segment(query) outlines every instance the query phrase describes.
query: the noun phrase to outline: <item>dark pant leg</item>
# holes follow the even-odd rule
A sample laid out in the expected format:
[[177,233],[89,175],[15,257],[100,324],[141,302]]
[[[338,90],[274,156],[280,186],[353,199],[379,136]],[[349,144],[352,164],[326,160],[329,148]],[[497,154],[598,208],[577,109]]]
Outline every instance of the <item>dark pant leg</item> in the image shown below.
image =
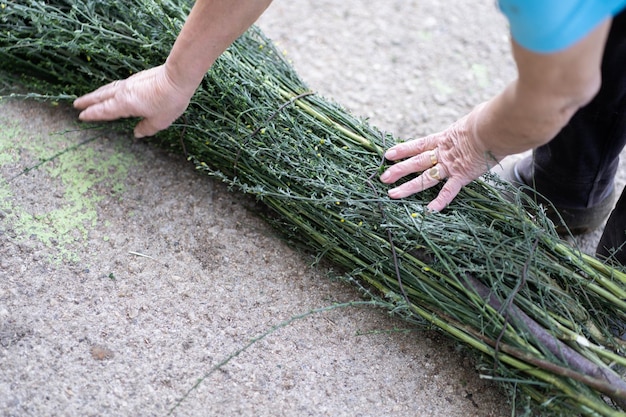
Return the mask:
[[594,99],[587,105],[579,110],[557,136],[546,145],[535,150],[533,173],[525,173],[532,178],[532,186],[540,193],[546,197],[557,207],[574,208],[585,208],[597,205],[610,195],[614,186],[614,178],[619,164],[619,154],[626,144],[626,10],[614,18],[603,57],[602,68],[602,87]]
[[616,205],[607,222],[602,236],[596,250],[596,255],[602,258],[608,258],[621,264],[626,266],[626,246],[626,230],[626,191],[623,192]]

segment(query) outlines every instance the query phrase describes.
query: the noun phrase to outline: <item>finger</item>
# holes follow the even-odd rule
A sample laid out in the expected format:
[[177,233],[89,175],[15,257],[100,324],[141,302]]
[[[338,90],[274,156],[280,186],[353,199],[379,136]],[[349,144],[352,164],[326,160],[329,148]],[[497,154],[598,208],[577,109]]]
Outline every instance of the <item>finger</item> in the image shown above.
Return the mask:
[[135,138],[140,138],[152,136],[161,130],[168,126],[162,127],[154,124],[151,119],[144,119],[135,126],[134,133]]
[[78,116],[81,121],[110,121],[132,116],[120,102],[121,101],[114,98],[111,98],[91,105],[83,110]]
[[409,174],[423,171],[434,166],[438,163],[438,155],[436,149],[432,149],[395,164],[387,169],[381,176],[380,180],[384,183],[392,183]]
[[430,188],[437,184],[446,176],[445,171],[441,165],[438,165],[424,172],[416,178],[390,190],[388,192],[389,197],[394,199],[403,198]]
[[456,197],[462,188],[464,184],[460,181],[455,178],[450,178],[443,186],[439,193],[437,197],[428,204],[427,208],[432,211],[438,212],[442,210],[449,205],[452,200]]
[[385,158],[389,160],[395,160],[402,159],[422,153],[435,148],[437,143],[435,134],[429,136],[412,140],[392,146],[385,153]]
[[84,95],[74,100],[73,105],[77,110],[83,110],[90,106],[109,99],[114,96],[114,95],[120,81],[115,81],[97,89],[90,93]]

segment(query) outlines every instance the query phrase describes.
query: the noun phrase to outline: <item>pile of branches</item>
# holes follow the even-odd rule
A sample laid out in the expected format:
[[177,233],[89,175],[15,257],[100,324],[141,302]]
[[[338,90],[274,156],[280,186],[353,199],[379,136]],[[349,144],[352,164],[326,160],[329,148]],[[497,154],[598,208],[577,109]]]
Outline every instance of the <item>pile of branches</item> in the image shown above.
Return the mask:
[[[545,415],[626,415],[626,384],[617,371],[626,365],[623,343],[613,335],[615,327],[626,320],[626,273],[564,244],[540,209],[513,188],[495,178],[469,184],[444,212],[432,213],[424,210],[438,188],[398,202],[387,198],[387,187],[376,179],[384,167],[383,150],[397,141],[391,134],[382,132],[328,99],[313,93],[258,28],[253,27],[229,48],[206,75],[186,113],[170,128],[154,139],[177,152],[184,152],[200,171],[231,185],[232,189],[255,196],[276,213],[268,219],[285,235],[344,270],[346,278],[370,297],[377,298],[407,321],[434,327],[472,349],[488,363],[481,372],[528,398]],[[18,83],[33,95],[67,101],[102,85],[164,62],[191,6],[185,0],[77,0],[21,1],[0,0],[0,79],[7,90]]]

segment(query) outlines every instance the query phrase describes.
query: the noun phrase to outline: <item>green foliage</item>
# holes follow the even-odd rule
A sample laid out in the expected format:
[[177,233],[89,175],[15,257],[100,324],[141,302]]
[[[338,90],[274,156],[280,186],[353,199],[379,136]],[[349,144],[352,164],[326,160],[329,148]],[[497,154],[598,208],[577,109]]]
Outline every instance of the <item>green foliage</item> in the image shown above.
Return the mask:
[[[610,367],[615,364],[626,366],[622,344],[611,335],[611,324],[626,321],[626,274],[576,250],[562,242],[538,206],[528,214],[520,203],[533,207],[533,203],[507,185],[494,178],[469,184],[443,213],[428,213],[424,208],[437,189],[398,202],[387,198],[386,186],[377,180],[382,164],[382,151],[396,140],[389,134],[381,131],[327,99],[312,93],[259,29],[251,28],[220,58],[206,76],[184,117],[156,138],[160,144],[187,154],[199,170],[263,201],[276,215],[270,219],[282,233],[346,270],[346,278],[372,297],[383,297],[391,306],[391,311],[410,321],[434,326],[490,359],[482,371],[512,388],[517,386],[545,414],[624,415],[614,403],[605,401],[604,393],[623,406],[626,384]],[[82,94],[104,83],[164,62],[190,5],[172,0],[72,1],[0,3],[0,73],[27,86],[33,92],[58,97]]]

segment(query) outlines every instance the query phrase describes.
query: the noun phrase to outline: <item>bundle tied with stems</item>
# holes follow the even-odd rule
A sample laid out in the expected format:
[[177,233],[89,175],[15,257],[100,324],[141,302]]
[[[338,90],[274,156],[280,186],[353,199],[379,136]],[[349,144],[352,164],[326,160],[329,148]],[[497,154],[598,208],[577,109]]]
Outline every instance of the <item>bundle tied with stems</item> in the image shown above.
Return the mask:
[[[177,152],[184,152],[201,172],[230,185],[232,189],[254,196],[273,211],[268,220],[280,231],[341,270],[348,281],[407,321],[435,328],[475,351],[482,360],[481,374],[498,381],[546,415],[626,416],[626,383],[618,371],[626,365],[623,342],[613,335],[615,327],[626,320],[626,274],[619,268],[600,261],[561,241],[542,210],[510,186],[493,177],[467,185],[448,208],[439,214],[424,210],[439,188],[400,201],[387,198],[387,187],[377,179],[385,163],[381,153],[397,139],[344,110],[341,106],[309,90],[291,66],[257,27],[252,27],[225,52],[206,75],[185,114],[175,124],[152,140]],[[0,0],[0,77],[5,99],[35,97],[68,101],[99,86],[159,64],[165,60],[192,4],[182,0],[86,0],[14,1]],[[12,87],[19,84],[29,94],[11,94]]]

